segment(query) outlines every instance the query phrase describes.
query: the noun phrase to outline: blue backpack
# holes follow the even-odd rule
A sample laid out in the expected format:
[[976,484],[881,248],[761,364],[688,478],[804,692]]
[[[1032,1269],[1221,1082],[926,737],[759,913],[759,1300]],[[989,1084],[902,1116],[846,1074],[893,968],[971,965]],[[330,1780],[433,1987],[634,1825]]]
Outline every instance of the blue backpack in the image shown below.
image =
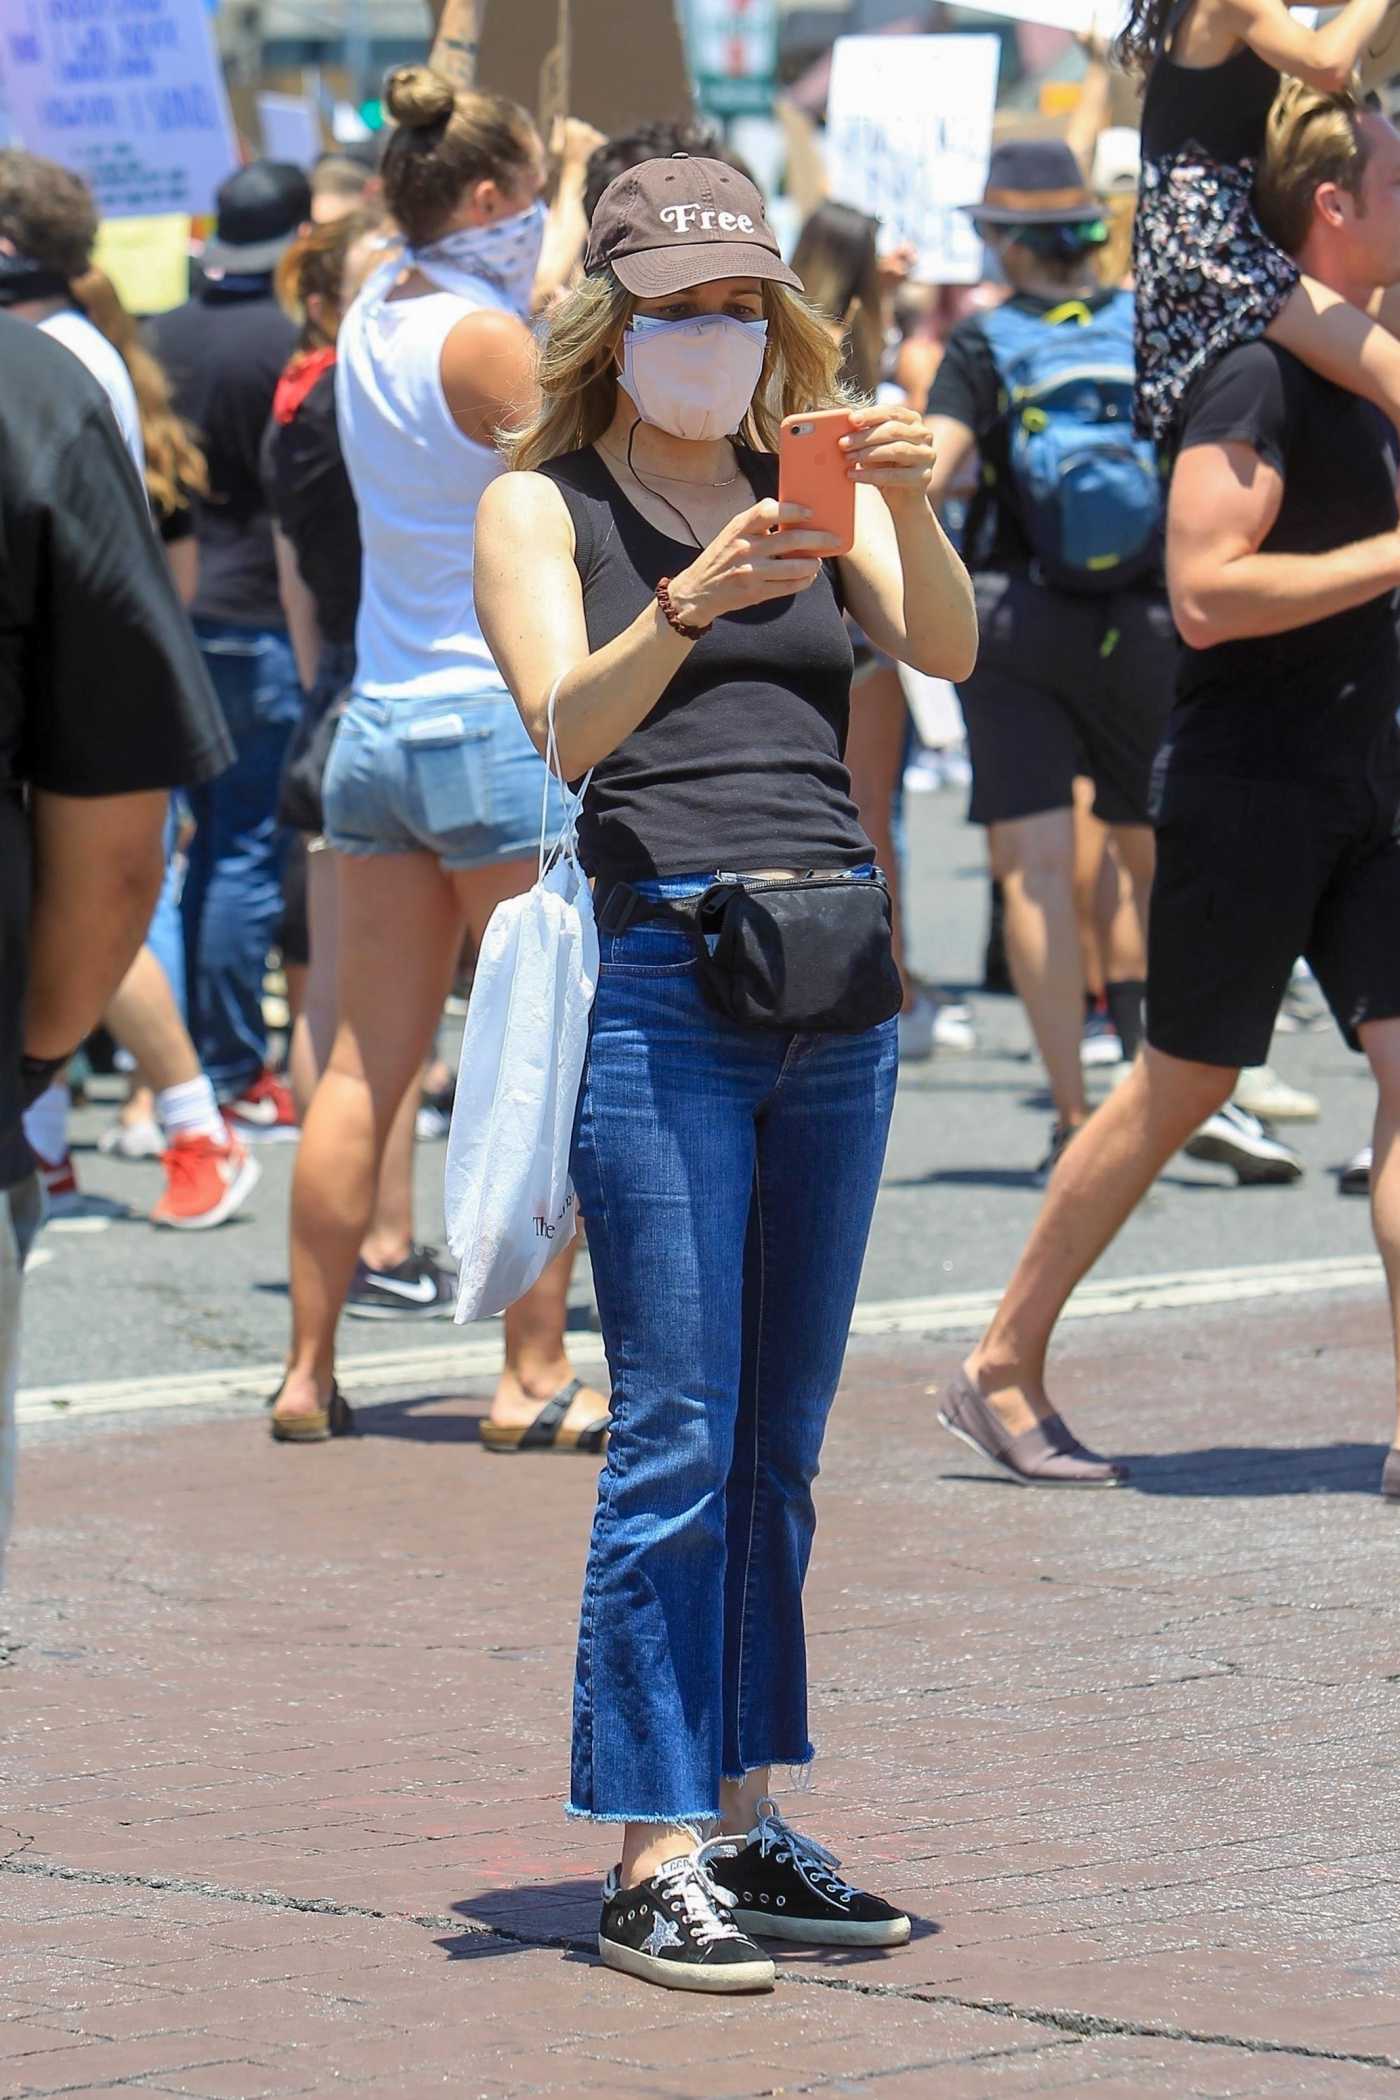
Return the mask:
[[1153,445],[1133,435],[1133,296],[1122,291],[1096,310],[1076,298],[1040,317],[1005,305],[982,316],[981,325],[998,370],[1011,467],[1027,532],[1044,581],[1056,589],[1084,593],[1116,590],[1139,580],[1160,562],[1163,503],[1161,474]]

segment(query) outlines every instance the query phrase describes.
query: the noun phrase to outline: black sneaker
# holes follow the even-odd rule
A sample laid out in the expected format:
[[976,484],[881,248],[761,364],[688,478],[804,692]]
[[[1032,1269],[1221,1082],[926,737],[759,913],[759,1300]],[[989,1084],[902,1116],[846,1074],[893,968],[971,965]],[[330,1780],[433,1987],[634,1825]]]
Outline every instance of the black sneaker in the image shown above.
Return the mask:
[[362,1260],[357,1262],[345,1309],[350,1316],[364,1319],[427,1320],[451,1318],[456,1307],[456,1277],[435,1261],[433,1248],[414,1245],[404,1262],[385,1270],[371,1270]]
[[813,1945],[897,1946],[908,1942],[912,1921],[882,1899],[853,1887],[838,1872],[839,1861],[828,1851],[787,1824],[770,1799],[759,1802],[757,1825],[747,1839],[716,1838],[702,1849],[701,1860],[718,1868],[736,1893],[733,1922],[745,1932]]
[[621,1887],[617,1868],[606,1879],[598,1939],[602,1963],[667,1988],[719,1993],[737,1993],[772,1990],[776,1981],[774,1964],[731,1920],[732,1895],[712,1880],[701,1856],[686,1854],[664,1863],[654,1877],[628,1888]]

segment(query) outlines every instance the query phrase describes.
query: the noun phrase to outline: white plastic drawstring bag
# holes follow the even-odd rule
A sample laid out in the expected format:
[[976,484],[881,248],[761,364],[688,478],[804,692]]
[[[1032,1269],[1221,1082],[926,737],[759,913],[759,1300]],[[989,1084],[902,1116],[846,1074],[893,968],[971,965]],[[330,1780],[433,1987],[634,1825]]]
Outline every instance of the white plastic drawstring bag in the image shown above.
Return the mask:
[[448,1243],[460,1269],[455,1319],[460,1323],[501,1312],[517,1300],[576,1235],[576,1206],[569,1171],[572,1131],[598,973],[599,950],[591,893],[577,854],[576,822],[588,780],[569,802],[559,836],[546,851],[550,777],[559,773],[554,720],[558,681],[547,699],[547,766],[537,882],[529,891],[496,907],[481,943],[465,1027],[445,1165],[445,1208]]

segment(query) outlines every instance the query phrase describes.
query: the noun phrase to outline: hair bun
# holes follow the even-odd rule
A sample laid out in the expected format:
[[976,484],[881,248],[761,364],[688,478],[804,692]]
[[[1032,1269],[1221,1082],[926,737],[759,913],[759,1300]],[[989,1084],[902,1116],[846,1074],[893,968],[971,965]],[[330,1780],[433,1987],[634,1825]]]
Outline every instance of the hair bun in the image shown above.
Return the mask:
[[411,129],[425,128],[445,121],[454,111],[456,96],[452,83],[428,66],[415,63],[394,69],[386,81],[384,99],[387,110],[396,122]]

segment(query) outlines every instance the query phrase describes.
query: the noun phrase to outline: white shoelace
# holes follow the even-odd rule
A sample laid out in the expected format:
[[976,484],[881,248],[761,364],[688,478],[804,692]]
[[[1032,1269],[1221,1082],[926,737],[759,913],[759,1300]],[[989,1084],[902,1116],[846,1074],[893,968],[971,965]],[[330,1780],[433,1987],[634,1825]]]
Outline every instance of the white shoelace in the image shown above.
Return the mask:
[[665,1864],[658,1870],[655,1880],[669,1895],[674,1894],[682,1900],[686,1921],[697,1945],[742,1937],[727,1913],[737,1902],[737,1897],[714,1880],[705,1861],[699,1855],[685,1855]]
[[758,1804],[758,1822],[755,1834],[763,1857],[774,1852],[780,1862],[788,1856],[801,1875],[819,1892],[847,1905],[858,1892],[838,1872],[839,1860],[834,1854],[787,1823],[771,1799],[766,1797]]

